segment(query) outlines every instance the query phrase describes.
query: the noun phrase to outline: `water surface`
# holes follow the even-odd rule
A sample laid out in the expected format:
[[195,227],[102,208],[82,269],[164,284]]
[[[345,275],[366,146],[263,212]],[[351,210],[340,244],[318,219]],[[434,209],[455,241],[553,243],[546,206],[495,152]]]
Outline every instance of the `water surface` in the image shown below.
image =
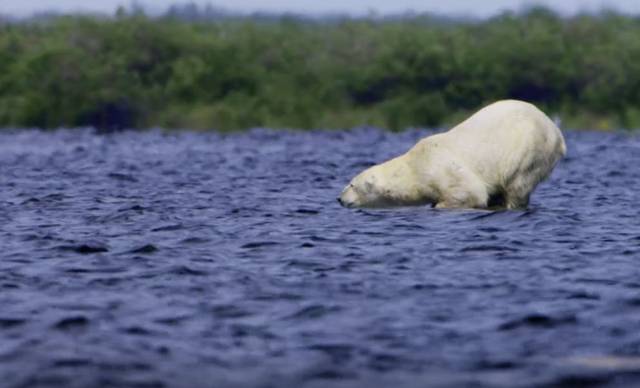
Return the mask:
[[[127,133],[100,136],[84,131],[2,133],[0,137],[0,375],[3,387],[447,387],[467,386],[530,387],[554,385],[629,386],[640,382],[640,342],[640,138],[624,134],[566,133],[569,155],[534,193],[528,210],[503,212],[435,210],[427,207],[372,211],[342,209],[334,199],[350,178],[364,168],[405,151],[428,132],[415,130],[396,135],[364,129],[345,132],[297,132],[257,130],[238,135]],[[601,356],[621,357],[629,362],[606,367],[580,361]]]

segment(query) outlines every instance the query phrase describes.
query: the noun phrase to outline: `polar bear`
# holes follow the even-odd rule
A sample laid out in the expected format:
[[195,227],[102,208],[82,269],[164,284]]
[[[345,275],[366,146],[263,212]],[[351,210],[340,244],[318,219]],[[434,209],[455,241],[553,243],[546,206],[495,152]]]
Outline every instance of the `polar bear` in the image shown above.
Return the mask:
[[373,208],[432,204],[438,208],[503,208],[512,209],[525,208],[528,204],[530,195],[539,182],[548,177],[556,164],[566,154],[566,146],[561,131],[547,116],[532,104],[515,100],[503,100],[485,107],[457,126],[446,132],[430,136],[421,140],[405,154],[370,168],[357,175],[342,192],[338,200],[344,207],[369,207]]

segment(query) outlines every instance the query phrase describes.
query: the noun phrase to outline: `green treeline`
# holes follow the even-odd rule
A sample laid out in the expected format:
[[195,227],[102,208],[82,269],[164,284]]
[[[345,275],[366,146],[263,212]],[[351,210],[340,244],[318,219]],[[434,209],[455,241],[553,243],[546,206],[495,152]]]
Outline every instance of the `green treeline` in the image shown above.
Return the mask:
[[105,129],[161,127],[230,130],[261,126],[281,128],[343,128],[370,125],[397,130],[410,126],[434,126],[450,124],[486,103],[505,98],[518,98],[536,103],[548,113],[563,118],[563,127],[598,128],[640,128],[640,18],[610,13],[563,18],[546,9],[535,8],[520,14],[506,14],[484,21],[445,21],[426,16],[392,19],[308,20],[286,17],[268,19],[246,18],[223,18],[211,21],[186,21],[174,17],[150,18],[140,14],[103,18],[71,16],[21,22],[0,22],[0,127],[39,127],[44,128],[94,126]]

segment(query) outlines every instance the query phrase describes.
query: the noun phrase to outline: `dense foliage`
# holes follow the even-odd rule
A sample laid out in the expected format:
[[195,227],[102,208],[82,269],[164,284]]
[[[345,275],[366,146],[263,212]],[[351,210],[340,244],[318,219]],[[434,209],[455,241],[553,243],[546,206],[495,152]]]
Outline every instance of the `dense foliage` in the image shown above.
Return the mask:
[[416,16],[399,19],[311,20],[282,17],[277,19],[225,18],[214,21],[186,21],[175,17],[151,18],[138,14],[104,18],[73,16],[0,24],[0,126],[56,128],[62,126],[96,126],[101,128],[146,127],[236,129],[252,127],[339,128],[367,125],[396,129],[412,126],[434,126],[452,123],[482,105],[498,99],[515,98],[534,102],[551,114],[563,118],[565,126],[593,128],[640,127],[640,18],[608,13],[562,18],[545,9],[535,8],[521,14],[505,14],[488,20],[447,22],[426,16]]

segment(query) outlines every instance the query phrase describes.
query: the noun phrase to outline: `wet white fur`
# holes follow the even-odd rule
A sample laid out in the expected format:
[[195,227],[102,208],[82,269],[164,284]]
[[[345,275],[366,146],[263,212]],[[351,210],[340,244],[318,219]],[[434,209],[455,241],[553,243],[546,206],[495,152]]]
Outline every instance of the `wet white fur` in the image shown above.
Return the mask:
[[549,176],[556,164],[566,154],[566,146],[561,132],[547,116],[532,104],[514,100],[505,100],[489,105],[447,132],[430,136],[421,140],[405,154],[370,168],[357,175],[343,191],[340,197],[341,203],[348,207],[387,207],[431,204],[440,208],[487,208],[490,197],[496,195],[504,198],[503,206],[510,209],[527,207],[531,193],[540,182]]

